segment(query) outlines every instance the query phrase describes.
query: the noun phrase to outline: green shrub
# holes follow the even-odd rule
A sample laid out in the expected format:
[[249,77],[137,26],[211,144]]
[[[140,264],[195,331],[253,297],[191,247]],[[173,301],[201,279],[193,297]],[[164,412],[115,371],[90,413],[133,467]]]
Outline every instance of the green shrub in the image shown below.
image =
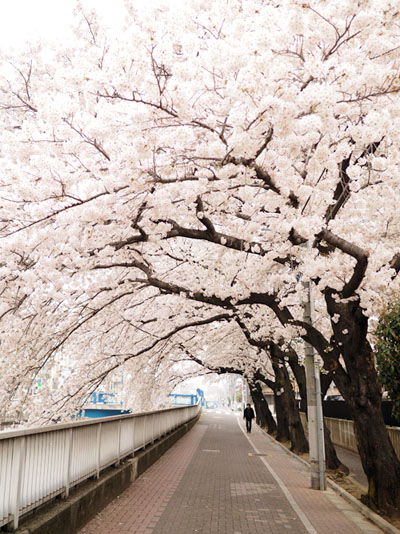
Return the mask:
[[393,417],[400,418],[400,300],[389,304],[386,310],[382,313],[375,333],[377,341],[375,349],[379,380],[382,385],[388,392],[390,397],[393,402]]

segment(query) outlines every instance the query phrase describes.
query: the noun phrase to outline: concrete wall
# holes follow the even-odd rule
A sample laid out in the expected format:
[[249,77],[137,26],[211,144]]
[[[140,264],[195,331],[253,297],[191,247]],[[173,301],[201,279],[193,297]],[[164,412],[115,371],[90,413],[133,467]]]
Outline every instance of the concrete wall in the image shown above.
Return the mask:
[[[324,420],[331,433],[331,438],[333,443],[353,451],[357,452],[357,445],[353,427],[353,421],[347,420],[324,417]],[[387,427],[389,435],[396,453],[400,460],[400,428],[394,427]],[[307,422],[305,413],[300,412],[300,415],[305,432],[307,432]]]
[[20,534],[74,534],[110,502],[126,489],[137,478],[159,458],[177,441],[193,427],[200,417],[199,416],[183,425],[170,434],[157,441],[136,454],[134,458],[128,459],[118,466],[109,468],[102,473],[99,480],[90,480],[75,488],[68,499],[58,499],[35,511],[35,514],[22,520],[20,527],[15,533]]

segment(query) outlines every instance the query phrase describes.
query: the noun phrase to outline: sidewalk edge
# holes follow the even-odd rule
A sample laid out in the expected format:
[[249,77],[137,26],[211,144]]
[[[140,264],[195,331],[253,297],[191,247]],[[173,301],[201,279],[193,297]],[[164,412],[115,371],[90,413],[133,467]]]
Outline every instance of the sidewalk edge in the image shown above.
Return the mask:
[[[326,477],[327,483],[331,488],[331,489],[343,497],[348,502],[356,508],[363,515],[381,529],[386,534],[400,534],[400,530],[396,528],[357,499],[328,477]],[[294,453],[266,432],[267,431],[258,425],[257,426],[260,430],[286,452],[310,468],[310,464],[305,460]]]

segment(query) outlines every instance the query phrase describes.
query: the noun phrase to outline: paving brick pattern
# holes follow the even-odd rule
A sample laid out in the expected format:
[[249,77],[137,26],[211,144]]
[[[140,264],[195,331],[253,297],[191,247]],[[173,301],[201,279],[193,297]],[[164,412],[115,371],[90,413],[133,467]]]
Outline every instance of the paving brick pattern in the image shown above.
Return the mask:
[[309,489],[309,475],[304,466],[258,429],[254,428],[251,435],[246,435],[242,430],[243,426],[235,414],[205,413],[198,424],[123,493],[81,530],[79,534],[193,534],[333,534],[337,532],[344,534],[377,534],[382,532],[364,520],[338,497]]
[[262,463],[240,430],[235,416],[214,415],[208,414],[202,418],[204,422],[208,422],[208,430],[201,441],[195,460],[191,462],[167,507],[153,530],[154,534],[198,533],[223,534],[273,533],[306,534],[305,528],[284,496],[277,483]]
[[111,503],[82,529],[78,534],[149,534],[153,532],[153,528],[158,521],[168,502],[176,490],[189,463],[192,459],[208,426],[197,424],[191,431],[182,438],[115,500]]
[[329,489],[323,492],[310,489],[310,476],[308,468],[292,455],[285,451],[271,438],[259,430],[251,434],[248,439],[258,451],[268,450],[268,456],[262,459],[265,466],[273,471],[290,493],[297,505],[305,514],[310,524],[317,534],[332,534],[338,532],[346,534],[378,533],[382,531],[370,522]]

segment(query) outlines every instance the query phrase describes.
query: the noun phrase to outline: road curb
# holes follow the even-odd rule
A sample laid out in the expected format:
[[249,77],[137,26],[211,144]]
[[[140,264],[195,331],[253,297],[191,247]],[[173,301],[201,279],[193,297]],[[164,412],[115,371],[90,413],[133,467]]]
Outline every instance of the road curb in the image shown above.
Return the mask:
[[[386,534],[400,534],[400,530],[395,527],[373,511],[336,483],[327,476],[326,478],[327,484],[331,489],[343,497],[347,502],[353,506],[363,515],[378,527]],[[307,461],[291,451],[286,447],[266,432],[266,430],[257,425],[260,430],[287,453],[310,468],[310,464]]]
[[377,526],[384,532],[387,534],[400,534],[400,530],[396,528],[357,499],[328,477],[327,478],[327,484],[337,493],[341,495],[344,499],[357,508],[360,513],[361,513]]

